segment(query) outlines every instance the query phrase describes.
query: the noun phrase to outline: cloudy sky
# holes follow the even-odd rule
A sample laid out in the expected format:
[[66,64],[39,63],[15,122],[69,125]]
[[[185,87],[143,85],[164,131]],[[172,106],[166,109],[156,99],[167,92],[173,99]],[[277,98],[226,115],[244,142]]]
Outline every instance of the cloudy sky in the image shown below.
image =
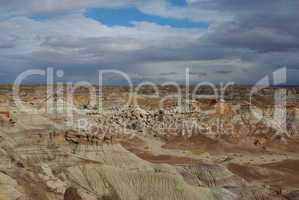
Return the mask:
[[[209,81],[220,82],[233,81],[239,83],[253,83],[276,69],[287,66],[290,72],[289,83],[298,83],[299,67],[299,0],[174,0],[4,0],[0,0],[0,79],[2,83],[13,82],[20,73],[30,69],[44,69],[51,67],[64,70],[64,81],[92,81],[96,83],[98,70],[107,69],[112,69],[124,71],[137,83],[144,80],[156,82],[177,81],[183,81],[185,68],[190,68],[190,76],[193,81]],[[121,78],[111,76],[108,81],[116,81]]]

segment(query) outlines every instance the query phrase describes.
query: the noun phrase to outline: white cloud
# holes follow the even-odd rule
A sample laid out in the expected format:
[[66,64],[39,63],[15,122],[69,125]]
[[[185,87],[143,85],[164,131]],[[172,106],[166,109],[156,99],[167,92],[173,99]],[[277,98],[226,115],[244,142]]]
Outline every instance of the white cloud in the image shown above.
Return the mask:
[[[243,81],[247,81],[277,67],[286,66],[298,68],[299,64],[298,55],[298,24],[297,0],[290,0],[290,4],[284,4],[285,0],[280,0],[270,3],[266,0],[252,0],[247,2],[224,0],[188,0],[187,6],[173,6],[165,0],[142,1],[138,0],[116,0],[112,1],[102,0],[30,0],[26,1],[12,0],[0,0],[0,73],[14,75],[26,69],[31,68],[60,67],[70,73],[73,78],[92,75],[100,68],[111,68],[123,70],[133,75],[137,79],[148,78],[155,79],[165,79],[165,74],[172,72],[171,79],[181,80],[179,75],[185,67],[191,67],[195,74],[208,74],[202,78],[217,80],[232,79]],[[211,26],[207,29],[174,28],[147,22],[134,22],[133,27],[119,26],[110,27],[82,15],[86,9],[92,7],[126,7],[135,6],[144,13],[180,19],[188,19],[194,21],[208,21]],[[50,19],[41,21],[33,21],[30,17],[37,14],[51,15]]]
[[[159,50],[166,48],[171,51],[175,51],[197,42],[204,32],[202,29],[178,29],[145,22],[138,22],[132,27],[124,27],[120,26],[110,27],[104,25],[97,21],[91,19],[79,14],[73,14],[50,19],[42,22],[33,20],[26,17],[18,17],[0,22],[0,34],[15,38],[14,41],[15,45],[8,49],[0,51],[1,68],[8,68],[9,60],[14,59],[19,61],[14,66],[10,66],[8,70],[17,71],[26,68],[41,68],[47,66],[53,67],[58,66],[67,70],[71,70],[77,66],[92,70],[97,70],[97,68],[113,67],[117,69],[124,69],[129,72],[134,70],[136,66],[157,59],[163,59],[163,55],[159,56]],[[155,58],[152,58],[151,52],[155,52]]]

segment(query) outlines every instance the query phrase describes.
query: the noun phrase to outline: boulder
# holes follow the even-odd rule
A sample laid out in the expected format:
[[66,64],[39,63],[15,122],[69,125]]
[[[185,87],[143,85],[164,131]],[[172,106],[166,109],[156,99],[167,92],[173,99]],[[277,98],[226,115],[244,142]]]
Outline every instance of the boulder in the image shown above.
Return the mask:
[[81,196],[79,194],[77,188],[71,187],[70,187],[65,191],[64,196],[64,200],[83,200]]

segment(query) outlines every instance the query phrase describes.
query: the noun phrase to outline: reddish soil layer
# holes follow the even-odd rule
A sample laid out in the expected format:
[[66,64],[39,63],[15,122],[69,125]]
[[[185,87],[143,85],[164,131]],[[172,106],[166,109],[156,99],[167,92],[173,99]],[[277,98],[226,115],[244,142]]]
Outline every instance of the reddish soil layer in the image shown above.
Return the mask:
[[198,135],[188,138],[182,139],[182,137],[178,136],[174,137],[170,137],[162,147],[168,149],[173,149],[190,150],[196,152],[194,153],[198,152],[223,153],[233,153],[248,152],[255,153],[253,152],[259,153],[264,150],[262,148],[253,146],[253,142],[241,141],[227,141],[230,140],[224,137],[220,138],[216,140],[206,137],[208,136],[202,135]]
[[125,148],[139,157],[144,160],[154,163],[158,163],[175,164],[190,164],[199,163],[200,161],[193,159],[185,157],[179,157],[167,155],[159,155],[157,156],[145,150],[146,145],[145,144],[143,141],[135,137],[135,138],[128,140],[124,139],[119,142],[125,147]]
[[146,152],[132,152],[134,153],[139,157],[144,160],[154,163],[158,163],[175,164],[191,164],[200,163],[200,161],[198,160],[193,159],[184,157],[178,157],[166,155],[161,155],[157,156],[150,154],[152,153]]
[[[297,175],[299,180],[299,160],[285,160],[281,162],[268,164],[262,165],[264,167],[273,169],[281,171],[288,173],[293,173],[295,177]],[[299,181],[298,184],[299,186]]]
[[254,182],[257,181],[262,182],[266,184],[279,186],[283,188],[291,187],[299,189],[299,160],[286,160],[280,162],[268,164],[257,166],[246,166],[235,164],[229,164],[228,169],[239,176],[250,182]]

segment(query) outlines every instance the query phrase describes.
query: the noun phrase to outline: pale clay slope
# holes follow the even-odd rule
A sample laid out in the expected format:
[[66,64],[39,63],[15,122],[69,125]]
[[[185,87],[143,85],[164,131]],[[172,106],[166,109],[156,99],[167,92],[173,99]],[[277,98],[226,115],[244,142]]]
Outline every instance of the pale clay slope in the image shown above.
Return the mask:
[[[106,163],[101,166],[93,164],[72,167],[68,169],[67,176],[76,184],[83,188],[87,188],[88,191],[99,196],[113,196],[117,199],[130,199],[135,200],[144,199],[153,200],[160,199],[171,200],[214,199],[214,194],[212,189],[197,187],[189,185],[185,182],[182,176],[178,174],[175,168],[167,165],[156,166],[140,159],[124,149],[120,145],[116,145],[105,150],[103,154],[108,158]],[[93,159],[105,160],[99,152]],[[216,189],[223,192],[223,194],[228,193],[224,189]],[[126,163],[128,164],[125,166],[118,165],[122,163]],[[118,158],[121,162],[117,162]]]
[[218,165],[178,166],[173,166],[165,164],[152,164],[139,158],[119,145],[107,145],[95,147],[81,145],[77,146],[66,143],[58,146],[52,145],[46,140],[36,144],[36,138],[32,138],[33,129],[48,130],[44,127],[51,127],[47,120],[42,119],[36,124],[43,124],[39,127],[26,120],[12,130],[10,129],[5,132],[0,132],[1,139],[0,144],[0,200],[36,200],[63,200],[65,191],[71,186],[77,188],[79,193],[83,200],[184,200],[233,200],[242,199],[246,200],[283,199],[272,195],[267,189],[250,186],[223,167]]
[[[63,199],[63,194],[67,187],[74,186],[78,188],[81,196],[90,199],[102,199],[107,198],[128,200],[151,199],[155,200],[160,199],[170,200],[215,199],[214,191],[219,192],[230,199],[234,199],[234,195],[223,189],[210,189],[203,187],[198,187],[187,184],[175,168],[169,165],[156,165],[142,160],[119,145],[107,145],[95,152],[84,147],[78,147],[87,151],[73,156],[70,152],[65,161],[70,160],[74,165],[67,168],[63,168],[59,169],[59,166],[55,166],[55,173],[51,167],[53,162],[47,161],[48,156],[38,159],[38,155],[30,154],[26,156],[20,154],[25,151],[17,151],[18,147],[17,143],[3,133],[1,145],[1,157],[8,159],[14,158],[10,169],[1,169],[6,170],[8,175],[0,173],[0,198],[11,200],[30,199]],[[40,150],[38,146],[30,146],[32,152],[35,147],[36,153]],[[32,196],[35,192],[45,193],[40,196]],[[29,194],[28,189],[34,189],[33,194]],[[80,157],[85,158],[83,163]],[[74,162],[73,157],[77,158]],[[97,161],[104,164],[96,163]],[[34,159],[30,158],[31,155]]]

